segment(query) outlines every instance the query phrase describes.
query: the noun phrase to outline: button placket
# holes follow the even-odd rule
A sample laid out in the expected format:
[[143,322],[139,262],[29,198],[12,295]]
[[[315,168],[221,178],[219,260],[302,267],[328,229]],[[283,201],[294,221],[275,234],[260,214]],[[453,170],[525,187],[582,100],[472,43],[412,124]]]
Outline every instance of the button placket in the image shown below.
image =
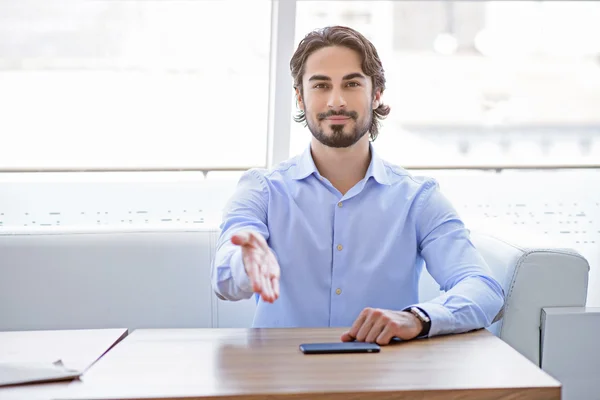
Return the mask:
[[332,271],[332,278],[330,290],[331,303],[331,310],[330,321],[334,324],[338,324],[340,316],[344,313],[344,302],[341,296],[343,292],[342,287],[344,284],[344,276],[347,272],[345,270],[347,252],[345,240],[345,230],[347,222],[345,217],[349,211],[344,203],[346,202],[340,198],[333,206],[334,220],[334,227],[333,243],[334,249]]

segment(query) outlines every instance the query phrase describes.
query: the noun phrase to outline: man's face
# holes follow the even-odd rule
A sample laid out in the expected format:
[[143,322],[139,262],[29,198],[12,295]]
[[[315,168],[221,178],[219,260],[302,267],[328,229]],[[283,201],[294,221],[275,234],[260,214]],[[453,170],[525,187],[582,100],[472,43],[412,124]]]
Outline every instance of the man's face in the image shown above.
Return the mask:
[[308,127],[312,134],[318,141],[327,146],[340,148],[352,146],[365,136],[372,123],[372,110],[379,106],[380,94],[378,90],[373,97],[373,91],[371,79],[362,72],[360,57],[358,53],[348,48],[339,46],[321,48],[311,54],[306,61],[303,82],[303,94],[297,91],[298,105],[305,113]]

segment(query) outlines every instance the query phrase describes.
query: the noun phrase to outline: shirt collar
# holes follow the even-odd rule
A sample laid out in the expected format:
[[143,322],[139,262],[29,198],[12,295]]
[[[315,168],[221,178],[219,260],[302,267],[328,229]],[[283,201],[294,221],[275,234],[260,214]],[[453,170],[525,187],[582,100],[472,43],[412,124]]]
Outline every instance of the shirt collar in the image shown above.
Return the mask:
[[370,142],[371,161],[365,176],[366,180],[367,178],[372,177],[379,183],[385,185],[389,185],[391,184],[386,170],[386,166],[383,160],[379,156]]
[[304,152],[298,158],[294,169],[291,173],[293,179],[300,180],[304,179],[310,175],[314,173],[318,175],[318,171],[312,157],[310,143],[306,148]]
[[[319,176],[319,174],[313,159],[312,156],[310,144],[309,144],[303,153],[299,157],[293,172],[292,173],[292,178],[298,180],[304,179],[312,174]],[[371,155],[371,161],[365,175],[366,180],[372,176],[379,184],[389,185],[390,181],[386,171],[386,167],[383,161],[374,150],[372,143],[369,144]]]

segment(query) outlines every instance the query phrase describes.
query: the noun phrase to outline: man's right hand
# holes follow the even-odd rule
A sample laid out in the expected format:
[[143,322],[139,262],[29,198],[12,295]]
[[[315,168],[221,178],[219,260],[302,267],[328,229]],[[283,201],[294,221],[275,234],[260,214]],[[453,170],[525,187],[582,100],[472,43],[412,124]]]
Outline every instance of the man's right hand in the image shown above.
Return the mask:
[[238,233],[232,236],[231,242],[242,247],[242,258],[245,270],[250,280],[254,292],[260,294],[263,300],[272,303],[279,297],[279,289],[280,267],[274,255],[263,236],[257,233],[247,231]]

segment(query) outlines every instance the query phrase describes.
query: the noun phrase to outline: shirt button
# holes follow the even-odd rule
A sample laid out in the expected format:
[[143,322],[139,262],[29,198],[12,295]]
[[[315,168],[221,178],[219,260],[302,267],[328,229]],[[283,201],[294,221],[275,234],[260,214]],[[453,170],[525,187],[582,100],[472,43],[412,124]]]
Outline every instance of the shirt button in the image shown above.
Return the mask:
[[344,203],[340,202],[336,205],[341,208],[343,205],[343,204]]
[[337,250],[340,251],[343,249],[343,246],[340,244],[337,245]]
[[335,293],[338,295],[340,295],[342,291],[339,287],[338,289],[336,289]]

